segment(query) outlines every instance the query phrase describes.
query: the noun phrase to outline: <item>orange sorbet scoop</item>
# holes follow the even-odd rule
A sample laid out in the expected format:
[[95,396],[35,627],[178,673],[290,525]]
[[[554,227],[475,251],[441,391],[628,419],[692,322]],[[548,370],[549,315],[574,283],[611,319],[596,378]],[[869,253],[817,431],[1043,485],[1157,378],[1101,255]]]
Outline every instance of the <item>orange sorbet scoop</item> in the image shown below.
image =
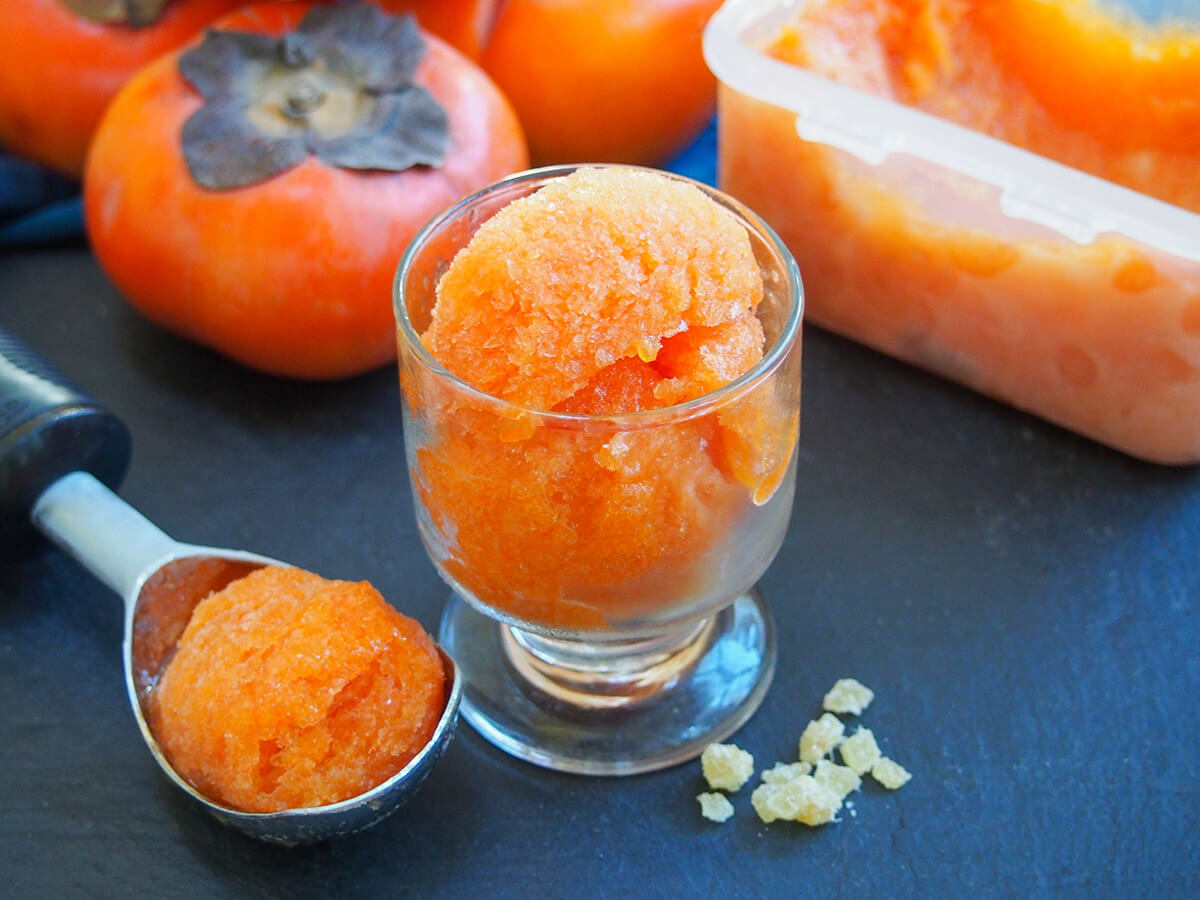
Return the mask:
[[443,664],[434,643],[417,622],[395,611],[370,584],[329,580],[299,569],[267,566],[236,580],[199,603],[149,701],[149,725],[173,767],[204,795],[231,808],[249,812],[269,812],[331,804],[359,795],[395,774],[424,747],[434,732],[445,703]]
[[582,169],[510,204],[484,223],[452,262],[439,284],[431,324],[422,341],[443,365],[473,385],[493,395],[532,408],[549,410],[572,396],[602,370],[627,357],[654,361],[664,340],[695,326],[715,326],[738,318],[759,303],[762,293],[761,277],[744,226],[694,186],[637,169]]
[[[763,358],[764,332],[754,312],[763,297],[763,281],[745,226],[696,187],[643,169],[585,168],[561,177],[503,208],[481,225],[441,278],[424,344],[443,365],[476,388],[525,407],[580,416],[607,416],[661,409],[704,396],[747,373]],[[424,441],[415,451],[414,484],[438,537],[436,554],[445,571],[482,602],[518,620],[559,630],[604,629],[617,620],[653,616],[684,600],[719,567],[723,548],[779,464],[761,461],[760,419],[769,415],[776,430],[794,441],[795,421],[772,406],[770,390],[712,412],[673,414],[637,424],[551,422],[515,407],[510,417],[457,396],[419,411]]]

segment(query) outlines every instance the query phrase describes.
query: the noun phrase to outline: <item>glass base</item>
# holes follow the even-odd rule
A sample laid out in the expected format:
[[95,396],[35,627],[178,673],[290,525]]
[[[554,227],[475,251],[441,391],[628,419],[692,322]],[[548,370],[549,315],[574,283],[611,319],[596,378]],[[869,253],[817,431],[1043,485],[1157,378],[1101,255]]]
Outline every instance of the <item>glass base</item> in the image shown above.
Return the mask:
[[764,698],[774,673],[776,650],[773,621],[761,593],[753,589],[712,617],[659,638],[595,643],[545,638],[496,622],[453,594],[442,617],[439,641],[460,668],[464,683],[461,713],[484,738],[512,755],[547,768],[589,775],[627,775],[659,769],[694,759],[710,743],[724,740],[748,720]]

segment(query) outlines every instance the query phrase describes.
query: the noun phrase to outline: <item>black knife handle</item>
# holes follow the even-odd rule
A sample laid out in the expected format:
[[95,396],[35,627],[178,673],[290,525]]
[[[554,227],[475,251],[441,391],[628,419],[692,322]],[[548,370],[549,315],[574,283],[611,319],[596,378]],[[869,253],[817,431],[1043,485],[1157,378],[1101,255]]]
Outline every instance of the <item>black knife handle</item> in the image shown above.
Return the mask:
[[29,554],[42,543],[29,515],[43,491],[62,476],[73,471],[86,471],[115,490],[128,468],[131,451],[130,433],[122,421],[63,377],[52,366],[4,329],[0,329],[0,558],[12,560]]

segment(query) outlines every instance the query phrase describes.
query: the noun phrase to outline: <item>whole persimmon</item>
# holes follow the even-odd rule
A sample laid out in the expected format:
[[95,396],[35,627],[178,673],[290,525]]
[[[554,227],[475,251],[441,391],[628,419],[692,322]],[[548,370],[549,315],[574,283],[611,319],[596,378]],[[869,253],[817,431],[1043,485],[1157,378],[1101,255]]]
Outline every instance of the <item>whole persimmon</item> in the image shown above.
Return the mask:
[[509,0],[500,6],[486,41],[482,65],[513,103],[528,138],[531,156],[536,164],[597,161],[661,165],[689,144],[710,120],[715,107],[716,83],[702,56],[702,30],[721,0]]
[[445,41],[477,63],[481,60],[484,46],[498,7],[503,0],[374,0],[390,12],[410,12],[417,16],[421,28]]
[[218,21],[199,44],[164,57],[139,73],[115,98],[95,135],[84,178],[84,206],[89,237],[101,266],[133,306],[157,323],[262,372],[305,379],[332,379],[363,373],[395,358],[391,287],[396,266],[411,237],[432,215],[470,192],[529,165],[524,138],[511,106],[482,70],[445,43],[419,30],[411,16],[389,16],[375,6],[277,2],[242,9]]
[[76,178],[82,173],[88,143],[108,103],[131,76],[148,62],[188,41],[207,24],[246,0],[4,0],[0,25],[0,145]]
[[475,57],[512,102],[521,121],[534,163],[609,162],[661,165],[687,146],[709,121],[715,109],[716,83],[702,56],[702,32],[721,0],[406,0],[396,0],[415,12],[423,26]]

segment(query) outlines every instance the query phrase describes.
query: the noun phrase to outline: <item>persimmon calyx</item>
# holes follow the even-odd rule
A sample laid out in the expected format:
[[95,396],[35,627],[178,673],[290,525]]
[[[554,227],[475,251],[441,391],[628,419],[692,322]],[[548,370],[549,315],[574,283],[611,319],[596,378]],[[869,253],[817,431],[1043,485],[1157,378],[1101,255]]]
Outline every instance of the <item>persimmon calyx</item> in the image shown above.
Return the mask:
[[69,9],[78,16],[99,24],[126,25],[133,27],[144,27],[157,22],[161,17],[165,8],[172,0],[59,0]]
[[244,32],[209,30],[201,44],[180,56],[179,73],[205,98],[205,105],[189,118],[182,129],[182,148],[191,176],[201,187],[216,190],[244,187],[278,174],[314,155],[330,165],[359,170],[401,171],[417,165],[441,166],[449,146],[449,121],[445,110],[426,89],[412,81],[427,46],[412,16],[389,16],[370,3],[341,6],[317,6],[310,10],[295,30],[279,37]]

